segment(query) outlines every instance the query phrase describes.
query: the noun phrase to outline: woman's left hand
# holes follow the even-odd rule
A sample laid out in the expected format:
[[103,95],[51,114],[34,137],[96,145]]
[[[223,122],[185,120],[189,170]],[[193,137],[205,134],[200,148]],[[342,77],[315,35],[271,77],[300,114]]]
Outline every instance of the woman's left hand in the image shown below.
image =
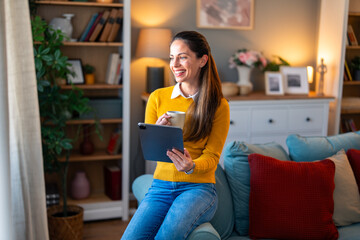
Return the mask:
[[193,162],[191,157],[190,154],[186,148],[184,148],[184,153],[182,153],[178,150],[174,148],[170,151],[169,149],[167,152],[167,156],[171,159],[175,166],[178,171],[182,171],[183,172],[188,171],[192,168],[194,163]]

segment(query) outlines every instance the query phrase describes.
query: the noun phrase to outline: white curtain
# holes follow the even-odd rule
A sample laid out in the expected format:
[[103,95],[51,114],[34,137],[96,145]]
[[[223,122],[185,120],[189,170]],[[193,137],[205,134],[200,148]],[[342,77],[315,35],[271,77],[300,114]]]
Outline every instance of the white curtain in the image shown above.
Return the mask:
[[35,70],[34,65],[30,18],[28,0],[0,0],[0,123],[0,239],[33,240],[48,240],[46,209],[44,176],[42,158],[40,127]]

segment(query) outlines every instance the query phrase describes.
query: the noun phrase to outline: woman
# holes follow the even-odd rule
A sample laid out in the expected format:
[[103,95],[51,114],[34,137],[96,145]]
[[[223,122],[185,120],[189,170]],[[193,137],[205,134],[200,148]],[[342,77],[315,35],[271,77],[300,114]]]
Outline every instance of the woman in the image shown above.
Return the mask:
[[146,108],[145,122],[150,124],[171,125],[166,111],[181,111],[186,112],[186,121],[183,129],[184,141],[184,154],[175,149],[167,151],[167,155],[174,163],[157,162],[152,185],[128,226],[122,239],[186,239],[191,232],[199,225],[211,220],[217,208],[217,198],[215,186],[215,172],[223,146],[225,142],[229,126],[229,107],[227,101],[222,97],[221,85],[216,66],[207,41],[203,35],[194,31],[179,32],[173,39],[170,48],[170,67],[177,83],[175,86],[158,89],[151,94]]

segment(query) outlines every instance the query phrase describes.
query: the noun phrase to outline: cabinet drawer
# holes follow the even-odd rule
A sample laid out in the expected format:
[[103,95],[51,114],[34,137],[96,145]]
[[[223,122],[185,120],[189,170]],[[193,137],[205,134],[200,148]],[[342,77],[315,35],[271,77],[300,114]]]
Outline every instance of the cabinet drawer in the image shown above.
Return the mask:
[[266,109],[260,108],[262,109],[254,109],[252,113],[252,117],[251,128],[252,132],[256,133],[257,132],[283,132],[287,130],[287,109],[278,109],[280,108],[272,109]]
[[317,107],[307,107],[291,108],[289,111],[289,130],[293,131],[296,130],[321,130],[323,126],[324,122],[324,113],[323,108],[324,107],[321,106]]
[[234,108],[230,108],[230,120],[229,135],[230,133],[235,134],[244,134],[248,132],[249,126],[249,111],[248,109],[240,108],[232,107]]

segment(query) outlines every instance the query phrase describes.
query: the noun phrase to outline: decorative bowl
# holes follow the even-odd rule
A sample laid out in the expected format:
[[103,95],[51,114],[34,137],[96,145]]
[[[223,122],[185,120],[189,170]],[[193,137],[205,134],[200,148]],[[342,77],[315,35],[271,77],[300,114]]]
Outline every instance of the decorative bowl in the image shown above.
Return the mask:
[[235,96],[239,94],[239,87],[236,83],[230,82],[223,82],[222,85],[222,92],[224,97],[228,97]]

